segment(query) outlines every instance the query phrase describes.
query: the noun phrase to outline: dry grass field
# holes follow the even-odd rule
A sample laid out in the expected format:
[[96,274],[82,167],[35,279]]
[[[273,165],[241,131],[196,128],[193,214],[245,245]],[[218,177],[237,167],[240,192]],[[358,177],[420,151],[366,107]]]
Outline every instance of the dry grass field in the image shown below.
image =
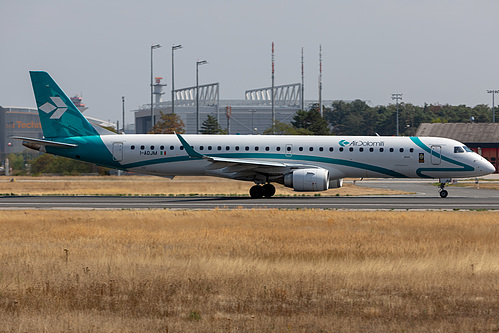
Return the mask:
[[[12,177],[0,176],[0,194],[31,195],[194,195],[242,195],[249,196],[249,189],[254,183],[209,177],[177,177],[172,180],[160,177],[146,176],[125,176],[119,177],[115,176],[75,177],[14,177],[15,181],[11,182]],[[292,189],[276,184],[276,195],[305,195],[340,196],[402,194],[406,192],[360,187],[353,185],[351,181],[346,181],[344,187],[321,192],[296,192]]]
[[0,217],[0,332],[499,332],[499,216],[497,212],[361,212],[256,210],[208,211],[90,211],[2,211]]

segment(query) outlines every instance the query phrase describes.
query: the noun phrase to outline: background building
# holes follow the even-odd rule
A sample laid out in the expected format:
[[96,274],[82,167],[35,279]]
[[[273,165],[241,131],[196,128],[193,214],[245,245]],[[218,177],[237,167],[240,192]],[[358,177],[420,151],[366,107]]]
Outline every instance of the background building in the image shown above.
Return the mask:
[[463,143],[493,164],[496,169],[496,173],[498,173],[499,161],[499,123],[424,123],[419,126],[415,136],[422,136],[443,137],[453,139]]
[[5,156],[11,153],[20,153],[28,149],[22,145],[20,140],[12,140],[11,136],[21,136],[41,139],[43,137],[37,108],[21,107],[0,107],[0,127],[4,129],[0,134],[0,155],[2,162]]
[[[199,111],[200,115],[199,128],[208,115],[216,117],[221,127],[231,134],[261,134],[272,126],[272,103],[271,88],[264,88],[245,91],[245,100],[219,100],[219,83],[199,85]],[[280,122],[289,124],[296,113],[302,106],[301,83],[294,84],[275,86],[275,119]],[[175,105],[174,112],[180,116],[184,122],[186,133],[193,134],[197,132],[196,86],[175,90]],[[141,135],[151,130],[151,104],[145,104],[135,111],[135,118],[136,133]],[[171,113],[172,107],[171,101],[163,102],[161,98],[163,94],[162,90],[155,90],[156,98],[153,109],[155,121],[159,120],[160,112],[166,114]],[[317,101],[303,101],[306,109]],[[323,101],[323,105],[331,105],[333,101]]]

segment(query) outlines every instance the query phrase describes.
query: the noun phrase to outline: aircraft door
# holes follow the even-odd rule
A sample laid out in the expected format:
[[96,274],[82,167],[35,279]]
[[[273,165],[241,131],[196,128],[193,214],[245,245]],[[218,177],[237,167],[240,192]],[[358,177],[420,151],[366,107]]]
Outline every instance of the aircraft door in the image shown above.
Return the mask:
[[293,145],[291,144],[286,144],[285,149],[285,156],[287,157],[291,157],[293,153]]
[[433,165],[440,165],[441,161],[441,146],[431,146],[431,161]]
[[113,160],[116,161],[122,161],[123,157],[123,143],[119,142],[114,142],[113,145]]

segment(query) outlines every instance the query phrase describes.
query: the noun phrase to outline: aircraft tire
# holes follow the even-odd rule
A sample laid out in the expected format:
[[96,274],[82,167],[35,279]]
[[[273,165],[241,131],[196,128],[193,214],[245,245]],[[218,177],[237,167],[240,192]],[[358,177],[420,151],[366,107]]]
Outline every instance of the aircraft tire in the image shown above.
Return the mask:
[[263,196],[269,198],[273,196],[275,194],[276,190],[273,184],[268,183],[262,186],[263,190]]
[[265,192],[262,186],[260,185],[255,185],[250,188],[250,194],[251,198],[255,199],[260,198],[261,198],[264,196],[264,192]]
[[440,194],[441,198],[446,198],[448,195],[448,191],[446,190],[441,190],[439,194]]

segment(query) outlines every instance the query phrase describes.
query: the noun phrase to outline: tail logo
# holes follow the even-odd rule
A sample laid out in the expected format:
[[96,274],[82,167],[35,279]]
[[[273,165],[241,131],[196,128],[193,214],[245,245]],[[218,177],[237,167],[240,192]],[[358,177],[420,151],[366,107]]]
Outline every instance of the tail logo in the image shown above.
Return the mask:
[[50,119],[60,119],[62,116],[66,111],[68,107],[63,101],[60,97],[50,97],[50,98],[55,105],[55,106],[52,104],[48,102],[39,107],[40,110],[48,114],[49,113],[53,111],[54,111],[52,115],[51,114]]

